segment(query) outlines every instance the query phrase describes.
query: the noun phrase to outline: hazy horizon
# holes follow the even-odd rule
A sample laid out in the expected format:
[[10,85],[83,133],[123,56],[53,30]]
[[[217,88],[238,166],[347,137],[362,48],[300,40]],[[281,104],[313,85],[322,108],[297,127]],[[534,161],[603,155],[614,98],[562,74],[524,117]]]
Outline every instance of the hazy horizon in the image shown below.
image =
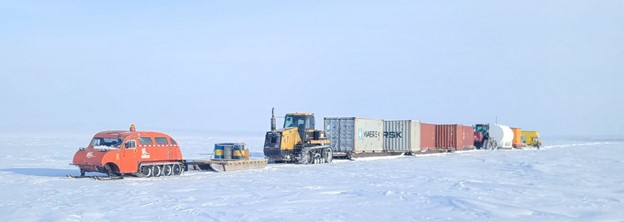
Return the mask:
[[291,112],[314,112],[319,127],[324,117],[349,116],[391,120],[412,119],[430,123],[455,123],[468,125],[498,122],[502,124],[538,131],[543,135],[603,135],[624,136],[624,89],[621,85],[624,72],[624,1],[533,1],[516,2],[484,1],[339,1],[216,2],[116,1],[97,2],[55,1],[4,1],[0,6],[0,98],[2,102],[0,132],[74,131],[90,133],[110,129],[127,129],[132,122],[140,129],[160,131],[177,130],[260,132],[269,129],[270,110],[274,106],[278,115]]

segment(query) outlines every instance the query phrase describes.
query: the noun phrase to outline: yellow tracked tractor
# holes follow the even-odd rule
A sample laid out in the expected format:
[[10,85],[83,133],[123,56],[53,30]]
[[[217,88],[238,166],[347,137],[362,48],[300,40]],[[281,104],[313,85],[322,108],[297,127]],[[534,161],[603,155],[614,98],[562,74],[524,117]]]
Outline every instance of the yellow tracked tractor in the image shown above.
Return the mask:
[[271,120],[271,131],[266,133],[264,149],[264,155],[271,162],[282,162],[306,164],[314,164],[331,162],[333,158],[333,154],[330,145],[330,141],[326,138],[323,130],[315,130],[315,121],[313,113],[290,113],[285,115],[284,120],[284,125],[282,129],[276,129],[276,122],[273,108]]

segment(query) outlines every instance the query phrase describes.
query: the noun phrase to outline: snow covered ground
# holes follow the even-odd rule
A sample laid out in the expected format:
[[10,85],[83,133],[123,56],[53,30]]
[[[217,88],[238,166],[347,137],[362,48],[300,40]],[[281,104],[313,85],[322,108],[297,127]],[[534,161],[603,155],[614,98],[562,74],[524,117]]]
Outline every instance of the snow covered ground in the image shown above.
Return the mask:
[[[616,141],[587,140],[583,141],[546,141],[547,146],[540,150],[476,151],[449,154],[360,159],[354,161],[340,160],[324,165],[271,165],[265,169],[222,173],[190,172],[178,177],[144,178],[130,178],[114,181],[97,181],[89,179],[68,179],[65,174],[78,174],[77,168],[68,164],[77,148],[88,144],[89,134],[80,136],[0,137],[0,218],[4,221],[242,221],[521,221],[624,221],[624,143]],[[247,141],[255,157],[262,156],[260,147],[263,138],[230,137],[223,141],[216,141],[215,137],[176,136],[187,159],[206,158],[214,142]]]

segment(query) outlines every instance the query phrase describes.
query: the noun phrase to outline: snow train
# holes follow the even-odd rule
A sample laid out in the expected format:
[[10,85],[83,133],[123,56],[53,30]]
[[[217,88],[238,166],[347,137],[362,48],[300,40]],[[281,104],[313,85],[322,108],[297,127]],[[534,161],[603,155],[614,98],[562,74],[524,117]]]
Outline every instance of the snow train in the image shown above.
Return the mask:
[[[314,161],[308,157],[305,162],[297,153],[277,152],[292,155],[292,162],[304,164],[325,163],[330,162],[334,158],[347,158],[392,155],[411,155],[473,149],[521,148],[527,146],[539,147],[541,143],[537,131],[523,131],[518,128],[511,128],[503,125],[489,124],[478,124],[473,127],[459,124],[432,124],[411,120],[376,120],[353,117],[331,117],[324,119],[324,130],[309,131],[323,139],[321,157]],[[80,168],[80,176],[68,176],[73,178],[120,179],[124,176],[151,177],[182,175],[184,171],[193,169],[198,170],[223,171],[263,168],[275,155],[275,147],[281,150],[283,140],[288,140],[283,134],[276,139],[267,137],[269,143],[265,141],[265,159],[249,159],[249,152],[243,145],[233,144],[215,144],[213,159],[203,160],[184,160],[177,140],[164,133],[144,131],[138,132],[132,124],[128,131],[120,130],[105,131],[95,134],[88,146],[80,149],[75,153],[72,164]],[[86,176],[86,172],[97,172],[106,174],[106,177]],[[304,147],[310,147],[303,144],[314,140],[307,138],[298,142]],[[292,129],[285,126],[285,130],[278,131],[273,128],[267,135]],[[292,136],[299,136],[296,126],[293,130]],[[309,137],[307,130],[300,134]],[[273,151],[267,155],[267,150]]]
[[500,125],[478,124],[474,127],[460,124],[431,124],[413,120],[384,120],[353,117],[325,117],[324,122],[324,128],[319,130],[315,128],[314,113],[289,113],[285,115],[283,128],[277,129],[273,109],[271,121],[271,130],[266,133],[264,148],[264,155],[271,162],[281,162],[307,164],[329,163],[334,158],[352,158],[357,157],[445,152],[470,149],[496,149],[503,148],[522,147],[521,138],[521,129]]

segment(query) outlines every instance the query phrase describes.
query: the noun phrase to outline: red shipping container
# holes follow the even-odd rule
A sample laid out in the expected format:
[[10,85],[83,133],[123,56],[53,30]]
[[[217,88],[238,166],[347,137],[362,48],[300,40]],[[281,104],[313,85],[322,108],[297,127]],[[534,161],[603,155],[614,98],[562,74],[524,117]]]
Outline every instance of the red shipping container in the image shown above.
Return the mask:
[[432,151],[436,149],[436,125],[434,124],[421,123],[420,126],[420,135],[421,133],[420,142],[421,152],[423,152]]
[[471,126],[463,126],[463,148],[461,149],[474,149],[474,128]]
[[436,125],[436,148],[443,150],[455,150],[463,148],[464,139],[463,130],[463,126],[456,124],[444,124],[440,125]]

